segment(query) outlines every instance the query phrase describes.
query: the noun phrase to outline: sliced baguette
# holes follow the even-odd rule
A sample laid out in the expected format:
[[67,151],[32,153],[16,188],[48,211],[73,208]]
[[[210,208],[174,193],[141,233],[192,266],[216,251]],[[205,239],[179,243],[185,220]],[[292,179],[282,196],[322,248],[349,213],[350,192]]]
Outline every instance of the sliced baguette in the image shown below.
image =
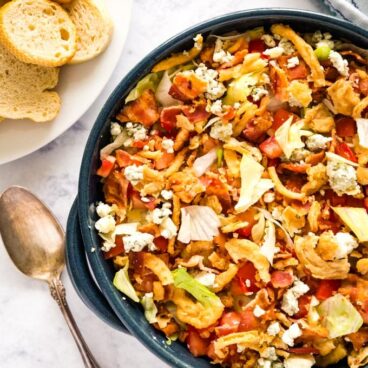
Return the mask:
[[0,10],[0,42],[15,56],[21,61],[38,65],[50,67],[60,66],[68,62],[73,56],[76,50],[76,32],[75,27],[68,14],[61,6],[49,0],[13,0],[3,6]]
[[4,118],[17,119],[28,118],[37,122],[42,122],[49,121],[56,117],[60,109],[61,103],[59,95],[53,91],[48,91],[57,85],[58,81],[59,72],[58,68],[51,68],[28,64],[21,62],[10,53],[0,44],[0,116]]
[[74,64],[84,62],[95,57],[105,50],[111,39],[113,28],[113,23],[106,7],[102,0],[74,0],[70,5],[66,6],[70,16],[76,27],[77,33],[77,50],[70,63]]

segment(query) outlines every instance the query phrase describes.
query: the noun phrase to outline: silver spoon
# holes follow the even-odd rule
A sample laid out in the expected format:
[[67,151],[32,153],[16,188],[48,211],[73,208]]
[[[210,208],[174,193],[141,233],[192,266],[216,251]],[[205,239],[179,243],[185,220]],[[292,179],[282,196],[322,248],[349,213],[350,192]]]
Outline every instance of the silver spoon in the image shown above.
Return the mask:
[[65,264],[64,254],[65,242],[64,231],[48,208],[35,196],[29,191],[22,187],[12,186],[3,193],[0,198],[0,232],[6,249],[10,257],[18,269],[27,276],[47,282],[52,296],[58,304],[81,354],[85,367],[90,368],[99,368],[98,364],[90,351],[79,330],[68,306],[65,295],[65,290],[60,277]]

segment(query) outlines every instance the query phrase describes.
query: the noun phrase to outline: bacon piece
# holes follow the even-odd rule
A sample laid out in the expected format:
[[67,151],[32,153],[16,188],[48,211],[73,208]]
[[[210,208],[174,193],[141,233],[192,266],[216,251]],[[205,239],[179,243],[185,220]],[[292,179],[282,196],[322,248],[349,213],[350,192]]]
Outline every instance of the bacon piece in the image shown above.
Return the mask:
[[171,131],[175,128],[176,124],[176,116],[182,113],[182,106],[172,106],[170,107],[166,107],[162,109],[160,116],[160,123],[162,127],[166,130],[170,132]]
[[183,106],[183,111],[185,115],[189,120],[190,122],[194,123],[207,120],[210,115],[210,114],[206,109],[206,105],[203,103],[193,106]]
[[174,77],[172,86],[169,91],[169,94],[174,98],[186,102],[194,99],[206,91],[207,83],[201,79],[196,76],[192,71],[185,72],[179,73]]
[[127,204],[127,196],[129,184],[129,181],[124,177],[123,173],[117,171],[113,171],[107,178],[104,183],[103,190],[106,203],[111,204],[115,204],[121,208],[126,208]]
[[151,127],[159,118],[159,114],[158,107],[153,90],[145,90],[139,98],[126,104],[124,108],[117,114],[116,118],[121,122],[125,122],[129,121],[142,124],[146,127]]
[[188,119],[192,123],[194,123],[207,120],[210,115],[210,113],[206,111],[206,105],[202,103],[192,106],[188,105],[182,106],[176,106],[166,107],[162,109],[160,116],[160,122],[162,127],[166,130],[170,132],[176,127],[177,119],[177,115],[184,114]]
[[274,271],[271,275],[271,283],[274,288],[286,288],[292,285],[293,283],[293,277],[291,273],[290,272],[282,271]]
[[253,142],[257,141],[260,137],[261,138],[272,125],[273,124],[271,120],[263,117],[256,117],[251,120],[243,131],[242,133],[245,138]]
[[138,165],[142,165],[142,162],[141,162],[137,160],[131,155],[125,151],[118,149],[120,150],[116,150],[115,154],[116,156],[116,160],[119,166],[119,167],[123,168],[133,164]]

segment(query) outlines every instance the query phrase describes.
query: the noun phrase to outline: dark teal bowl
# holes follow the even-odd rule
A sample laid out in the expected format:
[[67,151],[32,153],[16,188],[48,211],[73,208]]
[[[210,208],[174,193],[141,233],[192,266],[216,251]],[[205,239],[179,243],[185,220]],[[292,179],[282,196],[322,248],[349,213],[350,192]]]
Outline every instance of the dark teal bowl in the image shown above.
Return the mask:
[[[164,361],[172,366],[183,368],[203,368],[214,367],[205,359],[194,358],[183,344],[176,342],[168,346],[163,335],[148,324],[139,306],[123,297],[114,287],[112,283],[114,272],[112,265],[104,260],[99,249],[100,241],[94,227],[94,223],[97,219],[94,211],[95,203],[103,199],[100,181],[95,174],[96,170],[99,165],[99,150],[109,142],[109,131],[110,121],[122,105],[124,98],[137,82],[141,78],[150,71],[153,65],[173,52],[189,48],[193,43],[192,39],[197,33],[201,33],[205,36],[212,32],[218,34],[235,30],[241,31],[262,25],[267,26],[277,22],[284,22],[289,24],[297,30],[304,32],[319,30],[332,32],[335,36],[349,40],[361,47],[368,48],[368,32],[348,22],[332,17],[305,11],[274,8],[276,9],[262,9],[237,12],[218,17],[192,27],[167,41],[149,54],[120,82],[107,101],[99,115],[92,129],[84,152],[79,179],[78,210],[81,232],[86,253],[94,276],[104,296],[117,316],[128,329],[135,336],[149,349]],[[339,367],[346,367],[346,364],[340,364]],[[97,250],[92,252],[93,247]]]

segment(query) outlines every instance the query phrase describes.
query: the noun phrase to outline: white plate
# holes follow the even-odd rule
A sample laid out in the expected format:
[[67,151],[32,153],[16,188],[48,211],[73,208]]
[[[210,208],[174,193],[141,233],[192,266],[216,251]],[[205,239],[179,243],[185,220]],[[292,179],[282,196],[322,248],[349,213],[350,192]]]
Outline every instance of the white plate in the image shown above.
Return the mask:
[[31,153],[52,141],[75,123],[89,108],[104,88],[117,64],[121,55],[129,27],[131,12],[132,0],[105,0],[114,22],[114,31],[112,40],[106,51],[98,57],[88,62],[77,65],[66,66],[62,68],[57,88],[62,100],[62,105],[60,113],[52,122],[42,123],[35,123],[29,120],[19,120],[15,121],[7,120],[0,122],[0,164],[6,163]]

